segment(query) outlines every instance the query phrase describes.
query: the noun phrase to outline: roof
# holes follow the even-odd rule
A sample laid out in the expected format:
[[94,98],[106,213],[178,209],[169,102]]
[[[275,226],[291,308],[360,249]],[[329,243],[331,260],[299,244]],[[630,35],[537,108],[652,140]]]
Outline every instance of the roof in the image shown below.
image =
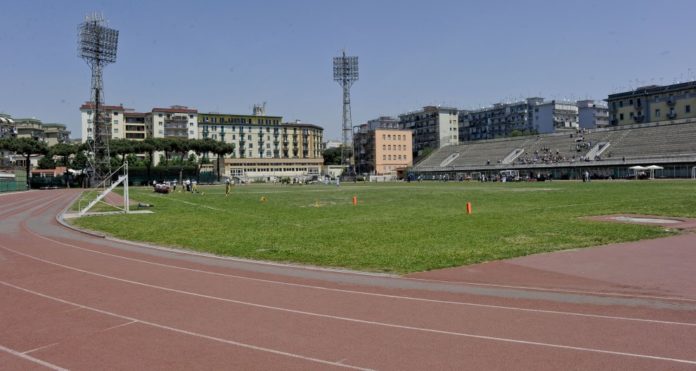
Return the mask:
[[305,123],[287,122],[285,123],[281,123],[281,126],[298,127],[302,127],[313,128],[321,130],[324,128],[317,125]]
[[648,86],[640,87],[634,90],[625,92],[617,93],[608,95],[608,100],[626,97],[639,96],[662,93],[666,93],[675,92],[687,89],[696,88],[696,81],[691,81],[689,82],[681,83],[663,86],[653,85]]
[[[125,108],[121,105],[117,106],[107,105],[101,105],[100,108],[104,110],[114,110],[123,111],[127,109],[128,108]],[[96,105],[92,102],[85,102],[80,108],[81,110],[88,109],[94,109]]]
[[133,117],[134,116],[144,116],[148,114],[149,113],[137,112],[124,112],[124,116],[128,117],[129,116]]
[[66,129],[66,125],[65,124],[55,123],[43,123],[43,127],[53,128],[53,127],[57,128],[61,128]]
[[200,115],[213,116],[232,116],[236,117],[253,118],[251,117],[260,118],[267,118],[282,119],[282,116],[257,115],[249,114],[236,114],[224,113],[211,112],[207,113],[200,113]]
[[186,107],[171,107],[169,108],[154,108],[153,107],[152,112],[176,113],[198,113],[197,109],[193,109]]

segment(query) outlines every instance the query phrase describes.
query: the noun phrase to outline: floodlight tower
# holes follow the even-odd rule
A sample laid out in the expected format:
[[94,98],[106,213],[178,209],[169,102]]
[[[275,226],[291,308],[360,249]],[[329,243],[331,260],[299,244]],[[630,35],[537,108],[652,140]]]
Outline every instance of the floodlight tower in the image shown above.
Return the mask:
[[334,81],[336,81],[343,87],[343,111],[342,134],[342,139],[343,145],[341,153],[341,164],[350,166],[352,162],[352,158],[348,155],[352,141],[352,124],[350,100],[350,89],[353,83],[358,80],[359,76],[358,65],[358,56],[347,56],[344,49],[342,56],[333,58],[333,63]]
[[101,14],[94,13],[86,17],[84,22],[79,25],[79,35],[78,46],[79,56],[87,63],[91,70],[91,94],[90,101],[93,106],[92,123],[92,138],[88,138],[87,142],[90,148],[89,165],[92,172],[91,180],[99,182],[109,175],[111,171],[110,163],[109,142],[111,135],[111,118],[106,116],[101,110],[104,100],[102,73],[105,66],[116,61],[118,38],[118,30],[107,27],[107,22]]

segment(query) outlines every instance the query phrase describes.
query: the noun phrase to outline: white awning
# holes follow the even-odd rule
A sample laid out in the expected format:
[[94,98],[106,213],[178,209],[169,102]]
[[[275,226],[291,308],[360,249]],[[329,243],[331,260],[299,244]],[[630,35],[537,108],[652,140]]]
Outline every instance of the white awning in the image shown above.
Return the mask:
[[637,165],[635,166],[629,167],[629,169],[634,170],[646,170],[650,169],[647,167],[645,167]]
[[647,166],[646,169],[653,170],[660,170],[664,169],[663,167],[656,165],[649,165],[651,166]]

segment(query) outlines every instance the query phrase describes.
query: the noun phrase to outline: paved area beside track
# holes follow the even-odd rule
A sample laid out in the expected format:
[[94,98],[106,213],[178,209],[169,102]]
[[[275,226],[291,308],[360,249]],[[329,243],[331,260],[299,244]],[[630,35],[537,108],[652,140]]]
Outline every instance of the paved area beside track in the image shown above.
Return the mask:
[[87,235],[63,227],[54,219],[77,195],[78,190],[50,190],[0,195],[0,369],[302,369],[358,369],[557,370],[561,369],[696,370],[696,299],[696,236],[688,233],[664,239],[539,255],[505,261],[397,277],[363,274],[217,258],[151,248]]

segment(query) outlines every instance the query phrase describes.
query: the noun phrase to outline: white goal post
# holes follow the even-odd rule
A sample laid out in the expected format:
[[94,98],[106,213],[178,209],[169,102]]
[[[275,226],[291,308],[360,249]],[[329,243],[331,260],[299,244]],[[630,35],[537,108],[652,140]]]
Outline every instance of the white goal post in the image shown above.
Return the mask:
[[[107,176],[98,186],[82,195],[80,199],[78,216],[83,216],[98,203],[103,202],[104,198],[115,189],[118,185],[123,184],[123,207],[121,208],[112,204],[109,205],[126,213],[130,213],[129,187],[128,184],[128,163],[126,160],[123,165]],[[118,174],[118,178],[112,182],[111,179]],[[82,206],[83,201],[88,202],[84,208]]]

